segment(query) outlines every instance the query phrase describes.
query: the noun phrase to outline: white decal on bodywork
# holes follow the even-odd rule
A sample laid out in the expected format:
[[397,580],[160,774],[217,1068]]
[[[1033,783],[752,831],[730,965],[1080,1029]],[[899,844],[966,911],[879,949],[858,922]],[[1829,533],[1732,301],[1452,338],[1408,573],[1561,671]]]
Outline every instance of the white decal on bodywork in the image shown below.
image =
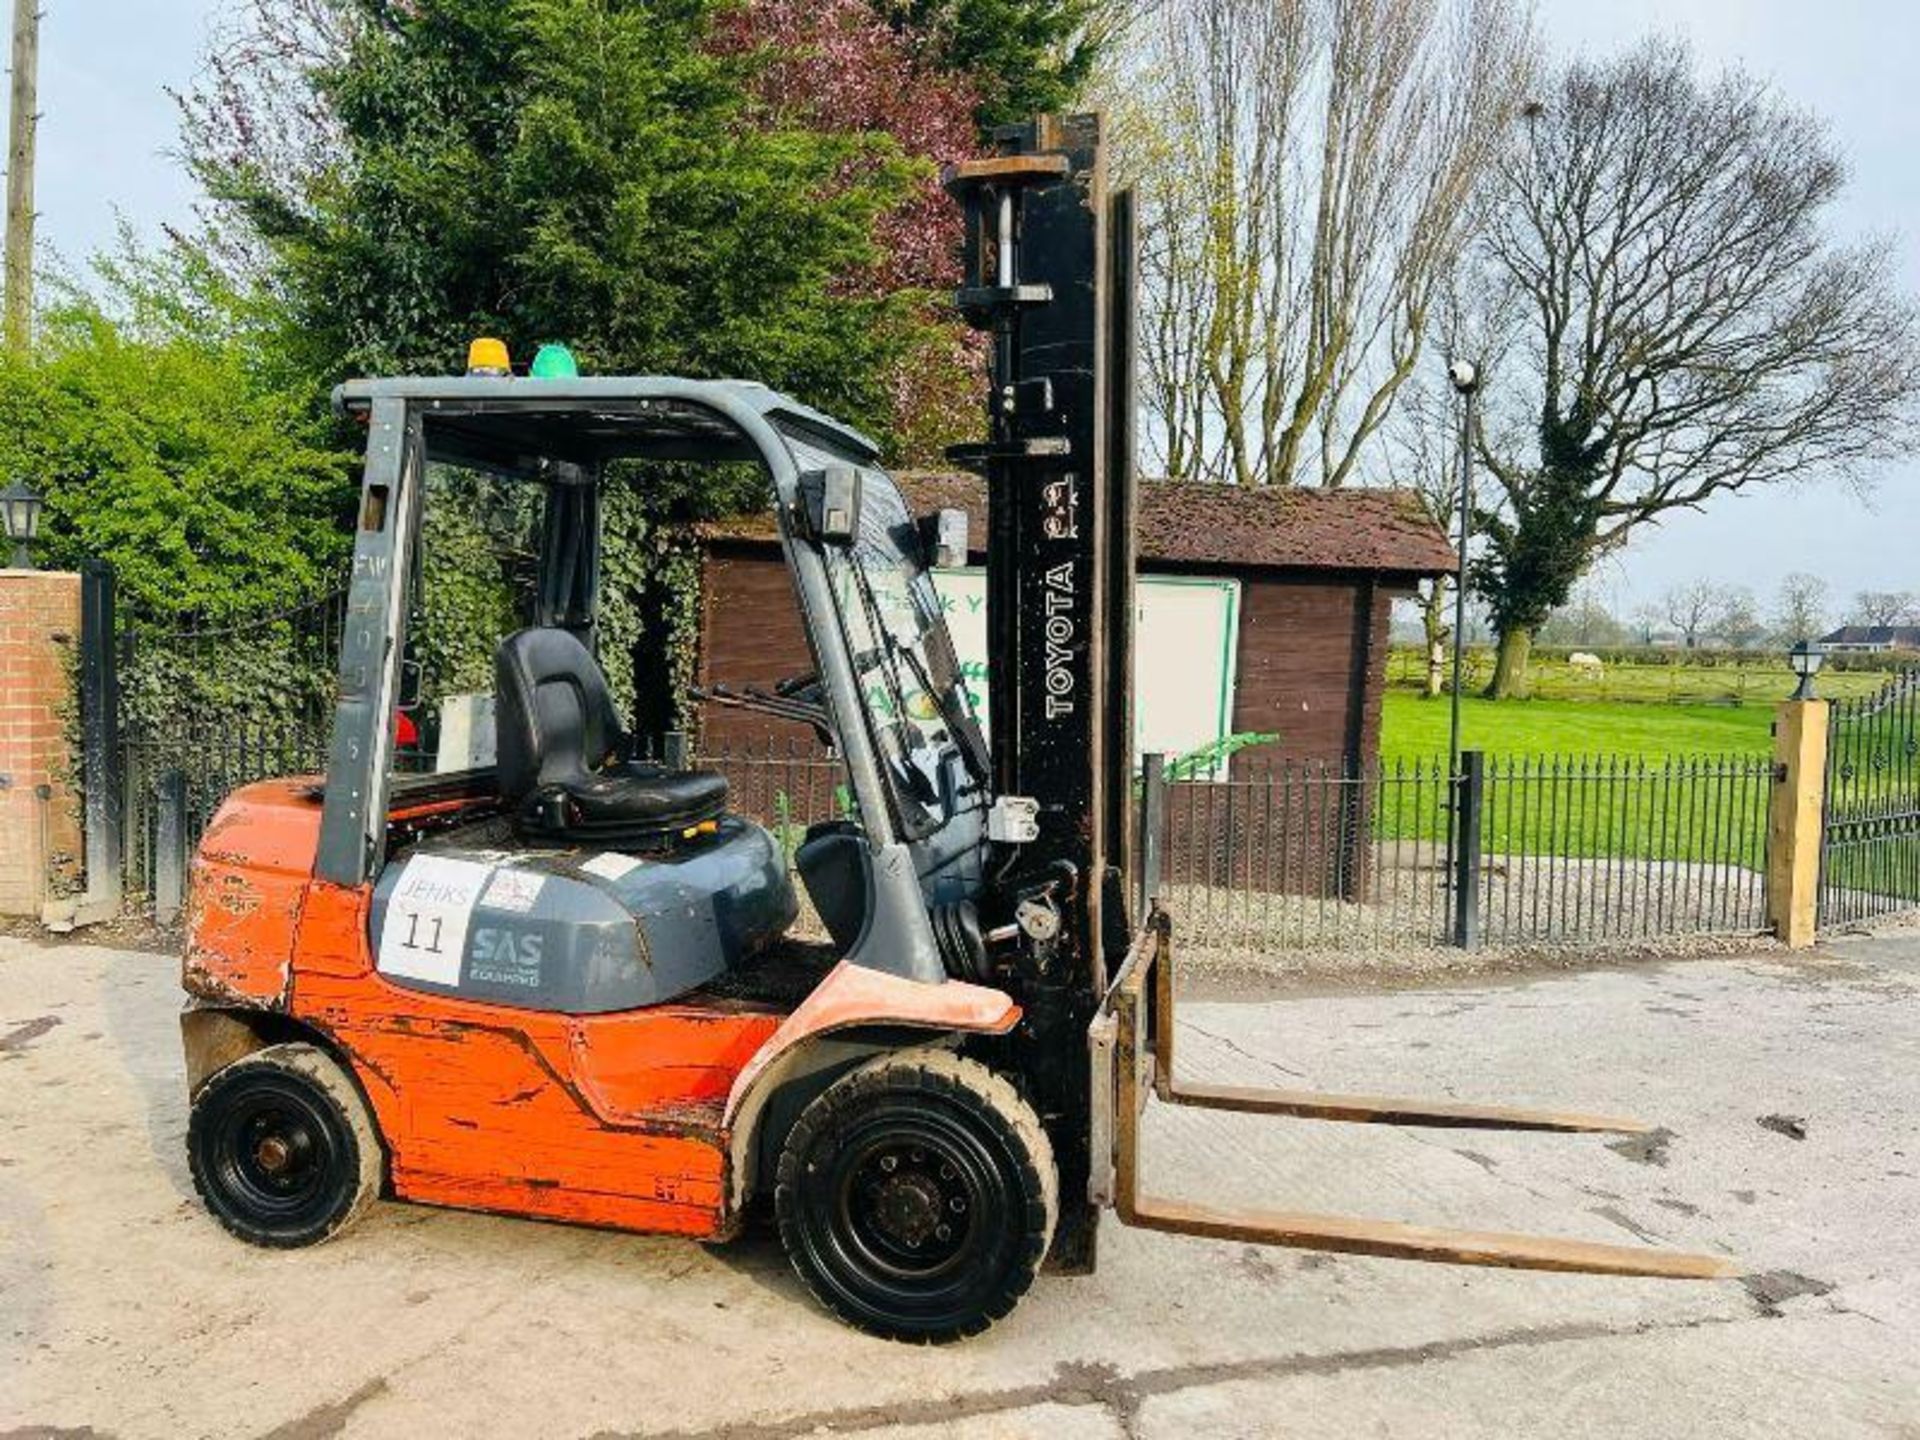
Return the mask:
[[449,986],[458,985],[469,923],[492,867],[464,860],[422,855],[411,858],[389,898],[375,965],[382,974]]
[[533,911],[543,887],[545,878],[541,873],[510,868],[497,870],[480,903],[487,908],[523,914]]
[[604,852],[579,865],[581,872],[611,881],[617,882],[645,863],[634,857],[613,852]]

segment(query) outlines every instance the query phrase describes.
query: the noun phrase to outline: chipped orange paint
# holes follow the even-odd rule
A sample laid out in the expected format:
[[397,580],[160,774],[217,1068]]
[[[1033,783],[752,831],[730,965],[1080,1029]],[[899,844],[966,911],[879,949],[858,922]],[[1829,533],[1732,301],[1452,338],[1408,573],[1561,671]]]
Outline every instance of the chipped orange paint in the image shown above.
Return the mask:
[[598,1016],[544,1014],[403,988],[378,975],[369,933],[370,886],[342,887],[313,878],[321,809],[310,780],[285,780],[237,791],[210,826],[193,869],[193,910],[183,982],[191,993],[224,1008],[284,1011],[328,1039],[355,1070],[388,1149],[393,1194],[419,1202],[714,1239],[731,1232],[746,1191],[732,1172],[762,1107],[742,1105],[775,1065],[820,1035],[859,1024],[999,1032],[1011,1027],[1020,1013],[1001,992],[955,983],[924,986],[842,963],[792,1013],[771,1004],[712,999]]
[[185,985],[193,994],[212,1000],[246,1000],[282,1007],[290,981],[294,939],[300,928],[300,909],[309,885],[320,823],[320,804],[303,793],[304,782],[283,779],[246,787],[232,794],[208,827],[192,866],[185,964]]

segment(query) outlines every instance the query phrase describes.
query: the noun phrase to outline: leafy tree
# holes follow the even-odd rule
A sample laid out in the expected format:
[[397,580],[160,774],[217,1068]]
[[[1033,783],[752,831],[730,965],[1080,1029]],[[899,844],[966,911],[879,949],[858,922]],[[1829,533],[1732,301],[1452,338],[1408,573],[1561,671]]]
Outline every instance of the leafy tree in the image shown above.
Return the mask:
[[501,332],[523,352],[538,340],[565,338],[598,370],[752,376],[862,423],[885,428],[890,406],[882,376],[912,336],[912,318],[898,302],[847,282],[876,264],[875,221],[908,193],[916,173],[888,136],[756,125],[749,85],[759,58],[709,45],[716,0],[339,0],[331,43],[285,78],[308,87],[334,129],[335,152],[288,166],[215,139],[217,126],[189,123],[190,150],[199,176],[292,307],[305,346],[299,357],[316,375],[452,370],[475,332]]
[[1825,215],[1844,184],[1844,167],[1820,122],[1783,104],[1760,82],[1736,72],[1703,82],[1683,46],[1652,40],[1614,60],[1572,64],[1526,123],[1526,134],[1504,163],[1487,230],[1486,254],[1516,327],[1494,334],[1481,453],[1503,502],[1481,527],[1488,546],[1472,572],[1501,636],[1492,695],[1523,694],[1531,637],[1593,563],[1672,509],[1701,507],[1720,494],[1809,474],[1855,478],[1904,451],[1920,376],[1920,329],[1911,300],[1896,288],[1886,246],[1837,247],[1823,234]]
[[274,311],[227,282],[203,254],[181,244],[156,254],[126,247],[98,267],[98,297],[69,284],[44,313],[32,358],[0,365],[0,472],[21,474],[46,493],[43,557],[57,567],[103,558],[116,569],[124,606],[163,625],[215,624],[242,614],[291,606],[328,588],[344,566],[347,544],[341,517],[351,500],[348,457],[331,448],[329,431],[313,410],[310,388],[280,364]]
[[895,296],[906,337],[881,379],[888,393],[897,454],[907,464],[940,464],[945,445],[974,432],[984,399],[981,345],[951,310],[950,296],[961,279],[962,212],[942,190],[938,168],[971,157],[978,149],[972,115],[979,87],[967,75],[931,68],[910,35],[888,25],[868,0],[757,0],[722,12],[716,23],[716,47],[759,57],[749,85],[757,122],[773,128],[874,133],[890,136],[907,156],[925,161],[907,194],[875,220],[876,262],[842,283],[873,301]]
[[1022,121],[1037,113],[1063,110],[1080,95],[1107,43],[1120,9],[1115,0],[876,0],[877,7],[897,30],[912,39],[921,53],[941,69],[970,77],[979,92],[972,112],[976,124],[983,132],[997,125]]

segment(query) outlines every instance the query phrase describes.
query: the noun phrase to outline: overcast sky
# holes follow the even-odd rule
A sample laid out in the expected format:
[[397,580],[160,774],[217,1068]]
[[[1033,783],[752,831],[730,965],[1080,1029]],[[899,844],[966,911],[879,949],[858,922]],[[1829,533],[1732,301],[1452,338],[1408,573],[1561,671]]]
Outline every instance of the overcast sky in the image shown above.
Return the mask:
[[[1853,169],[1853,183],[1836,219],[1844,234],[1896,233],[1905,283],[1920,291],[1920,104],[1914,96],[1913,56],[1920,53],[1920,7],[1907,0],[1847,0],[1823,5],[1784,0],[1540,0],[1540,17],[1549,39],[1564,51],[1604,52],[1656,28],[1686,36],[1709,64],[1739,63],[1774,82],[1788,98],[1825,116]],[[172,156],[176,115],[165,88],[186,83],[220,0],[43,0],[42,139],[38,198],[43,239],[65,262],[76,263],[112,241],[117,211],[146,233],[189,214],[192,191]],[[1702,576],[1751,586],[1766,603],[1780,575],[1800,567],[1825,576],[1841,600],[1862,588],[1920,590],[1920,460],[1886,472],[1868,502],[1816,483],[1717,500],[1707,513],[1672,517],[1597,576],[1598,589],[1623,613],[1679,582]]]

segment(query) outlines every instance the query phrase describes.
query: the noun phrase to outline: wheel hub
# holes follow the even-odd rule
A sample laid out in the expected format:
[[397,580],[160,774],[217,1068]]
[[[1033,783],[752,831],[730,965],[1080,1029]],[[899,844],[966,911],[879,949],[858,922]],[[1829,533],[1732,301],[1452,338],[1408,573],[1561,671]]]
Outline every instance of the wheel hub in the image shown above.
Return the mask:
[[241,1150],[250,1162],[259,1183],[278,1193],[285,1194],[297,1189],[311,1176],[316,1141],[307,1127],[296,1117],[277,1110],[269,1110],[254,1116],[246,1126]]
[[966,1180],[956,1161],[936,1145],[896,1144],[870,1151],[858,1167],[851,1192],[859,1226],[864,1227],[879,1254],[889,1255],[891,1263],[911,1268],[938,1267],[950,1261],[965,1242],[971,1207]]
[[883,1183],[875,1200],[876,1222],[891,1235],[911,1247],[923,1243],[941,1221],[943,1198],[938,1187],[929,1177],[919,1174],[896,1175]]

